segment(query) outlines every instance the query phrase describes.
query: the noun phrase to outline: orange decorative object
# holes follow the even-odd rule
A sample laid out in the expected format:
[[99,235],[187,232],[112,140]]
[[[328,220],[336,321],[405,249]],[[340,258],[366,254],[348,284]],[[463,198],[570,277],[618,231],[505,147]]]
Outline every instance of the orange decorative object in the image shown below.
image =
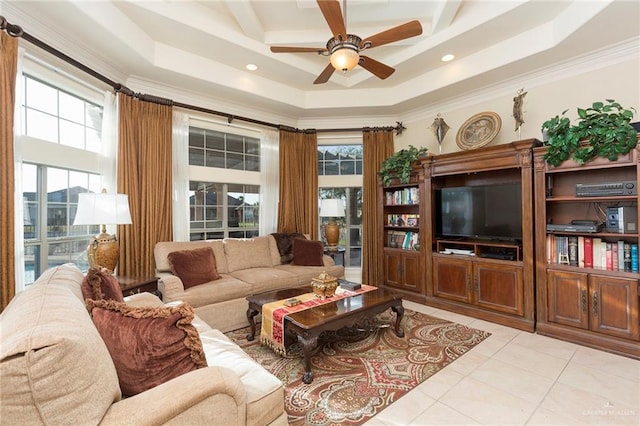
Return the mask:
[[103,232],[95,237],[90,243],[87,249],[87,255],[90,266],[93,267],[100,266],[108,269],[113,272],[114,272],[119,260],[119,247],[116,236],[109,234],[103,231]]

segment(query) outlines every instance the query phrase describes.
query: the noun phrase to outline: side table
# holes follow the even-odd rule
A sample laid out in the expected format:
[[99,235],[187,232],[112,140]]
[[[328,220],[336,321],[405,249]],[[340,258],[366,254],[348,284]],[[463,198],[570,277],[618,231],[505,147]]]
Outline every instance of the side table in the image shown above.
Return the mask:
[[149,292],[157,296],[162,300],[162,294],[158,287],[158,277],[143,277],[121,276],[116,276],[117,279],[121,287],[124,297],[143,292]]
[[345,255],[346,249],[344,248],[340,248],[340,247],[334,250],[331,250],[326,247],[325,246],[324,253],[332,258],[336,264],[338,264],[336,261],[336,256],[340,257],[342,261],[341,265],[346,267],[345,262]]

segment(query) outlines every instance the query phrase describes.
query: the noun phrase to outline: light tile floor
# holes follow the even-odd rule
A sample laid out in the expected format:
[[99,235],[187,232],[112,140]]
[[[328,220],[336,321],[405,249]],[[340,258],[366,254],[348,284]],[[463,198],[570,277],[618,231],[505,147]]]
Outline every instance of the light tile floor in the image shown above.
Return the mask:
[[488,322],[411,302],[404,301],[406,308],[490,332],[492,335],[453,363],[431,377],[370,420],[365,426],[426,425],[632,425],[640,426],[640,361]]

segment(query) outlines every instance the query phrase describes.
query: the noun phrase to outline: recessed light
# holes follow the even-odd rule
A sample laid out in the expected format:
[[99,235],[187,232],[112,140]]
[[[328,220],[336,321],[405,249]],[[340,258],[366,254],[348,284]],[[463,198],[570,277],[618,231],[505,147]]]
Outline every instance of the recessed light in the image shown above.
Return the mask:
[[256,71],[258,68],[258,66],[254,64],[250,63],[245,66],[246,69],[250,71]]
[[448,62],[454,59],[455,57],[455,55],[451,54],[445,54],[441,59],[441,61],[446,62]]

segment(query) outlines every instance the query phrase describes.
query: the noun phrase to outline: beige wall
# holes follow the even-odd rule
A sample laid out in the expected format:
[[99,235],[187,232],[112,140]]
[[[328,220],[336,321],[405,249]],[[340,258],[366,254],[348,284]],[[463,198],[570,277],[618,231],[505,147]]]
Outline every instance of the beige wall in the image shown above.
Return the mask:
[[[491,91],[486,91],[485,96],[474,95],[474,99],[467,104],[462,100],[451,101],[452,106],[442,105],[431,105],[428,110],[435,111],[427,116],[405,121],[406,130],[395,138],[395,149],[399,150],[410,145],[425,146],[434,154],[438,154],[438,142],[429,128],[438,111],[450,127],[442,145],[442,153],[462,151],[456,144],[456,135],[459,128],[467,119],[479,112],[492,111],[500,115],[502,122],[501,130],[496,138],[489,145],[502,144],[521,139],[542,138],[540,128],[544,121],[569,109],[567,114],[573,121],[577,116],[576,107],[589,107],[593,102],[614,99],[624,107],[632,107],[636,109],[636,114],[631,122],[640,121],[640,59],[637,57],[605,66],[601,64],[593,71],[581,72],[574,69],[567,72],[573,74],[565,78],[558,70],[555,81],[547,76],[548,82],[540,82],[530,86],[525,82],[514,86],[513,90],[501,89],[500,95],[491,95]],[[523,108],[525,122],[521,129],[521,136],[514,132],[515,122],[512,116],[513,98],[522,86],[527,92]],[[537,77],[538,82],[544,79]]]

